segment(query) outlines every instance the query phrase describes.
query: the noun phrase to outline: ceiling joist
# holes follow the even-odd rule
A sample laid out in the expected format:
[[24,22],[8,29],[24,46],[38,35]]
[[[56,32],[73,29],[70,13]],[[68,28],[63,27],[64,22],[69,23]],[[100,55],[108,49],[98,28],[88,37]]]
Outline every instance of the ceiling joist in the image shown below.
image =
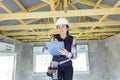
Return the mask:
[[66,12],[68,13],[64,13],[64,11],[58,11],[46,12],[48,11],[44,12],[34,12],[20,13],[10,13],[0,14],[0,20],[4,20],[19,19],[32,19],[37,18],[35,19],[40,18],[45,18],[60,17],[71,17],[80,16],[84,16],[99,15],[110,15],[115,14],[113,15],[118,14],[120,14],[120,8],[110,8],[108,9],[95,9],[81,10],[70,10]]
[[[56,30],[54,30],[54,34],[52,31],[52,33],[48,31],[34,32],[11,32],[13,33],[7,32],[3,32],[4,35],[8,36],[12,36],[25,35],[44,35],[42,34],[46,35],[55,34],[56,33],[57,35]],[[116,28],[112,29],[114,28],[111,28],[107,29],[101,29],[89,30],[85,30],[81,31],[81,29],[79,32],[79,30],[75,32],[75,31],[70,30],[70,33],[86,33],[99,32],[111,32],[109,31],[114,32],[120,32],[120,28]]]
[[[0,30],[5,30],[3,31],[10,30],[22,30],[29,29],[27,30],[34,29],[47,29],[56,28],[54,24],[38,24],[36,25],[10,25],[6,26],[8,25],[4,26],[0,26]],[[89,22],[75,23],[69,23],[70,27],[70,29],[75,28],[79,28],[82,27],[80,28],[85,27],[98,26],[100,27],[109,26],[113,26],[120,25],[120,21],[118,20],[119,21],[114,21],[100,22]]]

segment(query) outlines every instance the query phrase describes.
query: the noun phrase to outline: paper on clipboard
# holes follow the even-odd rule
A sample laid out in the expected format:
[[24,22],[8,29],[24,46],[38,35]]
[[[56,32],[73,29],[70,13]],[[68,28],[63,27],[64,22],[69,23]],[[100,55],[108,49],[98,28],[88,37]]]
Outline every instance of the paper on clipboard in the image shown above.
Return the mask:
[[53,55],[63,55],[58,51],[60,48],[64,48],[64,42],[46,42],[46,45],[50,54]]

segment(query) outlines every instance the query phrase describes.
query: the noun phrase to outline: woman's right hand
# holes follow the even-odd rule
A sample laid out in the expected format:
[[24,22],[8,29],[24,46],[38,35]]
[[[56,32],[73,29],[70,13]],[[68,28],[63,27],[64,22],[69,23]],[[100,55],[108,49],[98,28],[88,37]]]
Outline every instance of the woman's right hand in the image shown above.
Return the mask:
[[55,38],[54,41],[57,42],[59,41]]
[[53,41],[58,42],[58,41],[55,37],[54,35],[53,37]]

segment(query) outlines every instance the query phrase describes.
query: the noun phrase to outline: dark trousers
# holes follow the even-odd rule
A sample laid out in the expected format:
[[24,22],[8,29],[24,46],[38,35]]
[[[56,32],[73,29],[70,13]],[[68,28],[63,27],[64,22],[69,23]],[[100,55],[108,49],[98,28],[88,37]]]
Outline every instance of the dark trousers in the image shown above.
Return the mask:
[[71,65],[63,66],[59,66],[58,69],[58,76],[59,80],[72,80],[73,76],[73,68],[72,63]]

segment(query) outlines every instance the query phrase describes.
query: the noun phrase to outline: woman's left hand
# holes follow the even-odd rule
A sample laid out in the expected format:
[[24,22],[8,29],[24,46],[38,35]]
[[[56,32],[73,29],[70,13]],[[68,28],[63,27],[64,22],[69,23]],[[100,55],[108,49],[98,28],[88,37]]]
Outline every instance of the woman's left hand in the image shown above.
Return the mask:
[[59,49],[60,54],[61,52],[62,54],[67,56],[69,53],[66,49],[62,48]]

